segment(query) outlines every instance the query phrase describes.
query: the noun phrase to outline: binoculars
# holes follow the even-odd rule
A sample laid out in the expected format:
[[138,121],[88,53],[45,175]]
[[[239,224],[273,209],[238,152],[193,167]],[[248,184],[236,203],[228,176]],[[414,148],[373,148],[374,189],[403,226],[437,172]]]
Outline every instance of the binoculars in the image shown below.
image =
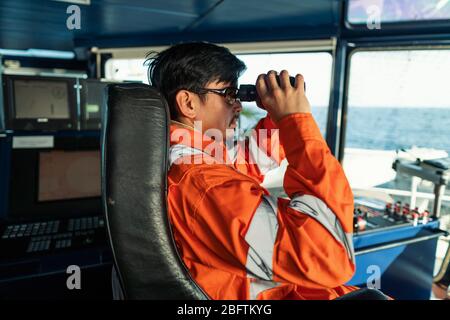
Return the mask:
[[[255,101],[258,95],[256,90],[256,86],[255,85],[247,84],[241,84],[239,88],[237,95],[237,98],[241,101]],[[290,76],[290,82],[293,87],[295,84],[295,77]],[[276,75],[276,77],[278,85],[280,85],[280,80],[279,75]],[[306,83],[304,83],[304,88],[306,91]]]

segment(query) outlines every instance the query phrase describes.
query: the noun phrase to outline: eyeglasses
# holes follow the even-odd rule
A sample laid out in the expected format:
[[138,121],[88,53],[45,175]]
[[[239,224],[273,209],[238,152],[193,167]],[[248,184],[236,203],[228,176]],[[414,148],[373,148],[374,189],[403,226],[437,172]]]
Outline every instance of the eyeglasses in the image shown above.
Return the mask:
[[235,87],[225,87],[227,88],[219,89],[201,88],[199,89],[199,93],[207,93],[209,92],[217,94],[225,98],[226,102],[231,105],[233,105],[236,101],[238,97],[238,91],[239,89]]

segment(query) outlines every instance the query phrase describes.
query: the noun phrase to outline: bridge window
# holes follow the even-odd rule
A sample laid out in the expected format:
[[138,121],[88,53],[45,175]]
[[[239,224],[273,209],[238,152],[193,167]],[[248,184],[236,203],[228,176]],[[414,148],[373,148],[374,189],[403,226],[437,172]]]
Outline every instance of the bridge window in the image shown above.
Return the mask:
[[140,81],[144,83],[148,83],[147,74],[147,67],[144,66],[145,59],[113,59],[108,60],[105,65],[105,76],[108,80],[125,81]]
[[[413,181],[411,177],[399,175],[392,169],[392,163],[397,159],[435,159],[440,158],[449,164],[450,142],[450,92],[447,87],[450,82],[450,50],[403,50],[401,51],[358,51],[351,56],[348,95],[345,143],[343,163],[347,176],[355,193],[385,193],[397,200],[409,202],[415,201],[417,207],[431,210],[433,206],[433,185],[425,181]],[[450,192],[447,190],[443,198],[443,213],[450,213]]]
[[[242,54],[237,56],[247,65],[247,70],[239,80],[239,84],[254,84],[259,73],[265,73],[272,69],[279,71],[283,69],[288,70],[290,74],[302,73],[305,77],[307,90],[307,95],[313,109],[313,113],[324,136],[325,131],[329,100],[332,66],[332,55],[326,52],[315,52],[313,53],[284,53],[262,54]],[[114,80],[128,80],[141,81],[148,84],[147,75],[147,67],[143,65],[145,59],[110,59],[106,62],[105,69],[105,75],[107,79]],[[240,122],[241,128],[245,130],[252,128],[258,120],[266,115],[265,111],[257,107],[255,102],[251,103],[243,103],[244,110]]]
[[450,1],[446,0],[365,0],[350,0],[348,4],[347,17],[348,21],[352,24],[367,24],[369,27],[374,25],[374,23],[387,23],[408,22],[445,20],[450,18]]

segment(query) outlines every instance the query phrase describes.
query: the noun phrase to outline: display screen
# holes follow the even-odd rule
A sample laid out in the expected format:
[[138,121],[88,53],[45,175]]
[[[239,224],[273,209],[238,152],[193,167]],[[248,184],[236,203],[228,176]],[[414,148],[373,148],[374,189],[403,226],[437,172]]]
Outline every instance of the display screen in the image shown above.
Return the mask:
[[87,92],[86,99],[85,114],[86,120],[97,119],[101,119],[101,109],[103,104],[104,98],[104,89],[108,83],[96,82],[87,82]]
[[60,151],[40,152],[39,157],[39,173],[38,202],[97,197],[101,196],[100,152],[99,150],[87,151]]
[[68,89],[68,84],[64,81],[32,80],[22,80],[16,79],[14,82],[14,103],[15,119],[69,119],[70,117]]
[[377,20],[381,23],[385,22],[390,23],[394,22],[446,20],[450,18],[450,1],[446,0],[350,0],[348,10],[348,22],[356,24],[361,24],[370,23]]

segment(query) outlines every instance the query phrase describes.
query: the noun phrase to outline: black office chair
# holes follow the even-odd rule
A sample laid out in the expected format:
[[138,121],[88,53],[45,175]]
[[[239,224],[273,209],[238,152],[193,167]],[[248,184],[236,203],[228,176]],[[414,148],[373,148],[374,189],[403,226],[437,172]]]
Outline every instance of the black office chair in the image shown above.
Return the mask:
[[157,91],[148,85],[128,83],[110,85],[106,88],[107,102],[103,117],[102,132],[102,198],[118,282],[126,299],[206,299],[207,297],[191,278],[176,250],[167,213],[167,182],[169,135],[169,114],[166,102]]
[[[102,129],[102,198],[114,260],[113,282],[115,286],[115,296],[127,299],[208,299],[207,295],[202,290],[192,279],[177,252],[169,223],[166,204],[169,137],[169,114],[167,104],[158,92],[147,84],[111,84],[106,88],[107,106],[104,111]],[[386,300],[386,296],[376,290],[363,289],[338,298],[341,300]]]

